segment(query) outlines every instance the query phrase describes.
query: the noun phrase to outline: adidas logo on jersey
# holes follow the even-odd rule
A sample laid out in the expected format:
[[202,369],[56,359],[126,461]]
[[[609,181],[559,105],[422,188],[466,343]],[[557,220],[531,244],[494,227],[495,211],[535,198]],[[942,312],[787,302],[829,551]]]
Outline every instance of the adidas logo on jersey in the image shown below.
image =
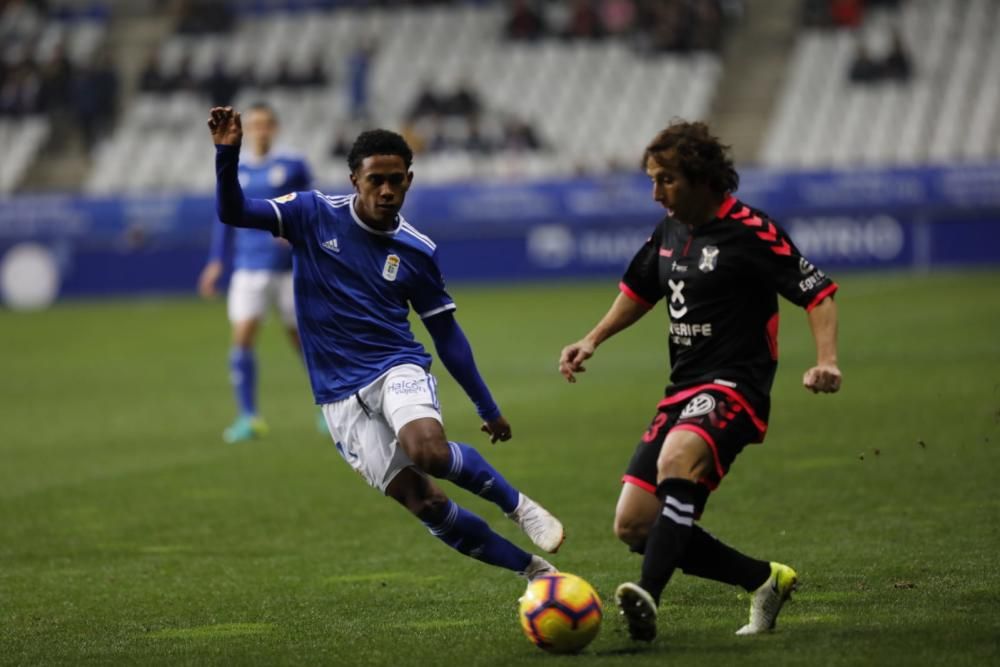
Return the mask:
[[334,238],[329,240],[322,243],[323,247],[332,251],[336,253],[340,253],[340,250],[337,238]]

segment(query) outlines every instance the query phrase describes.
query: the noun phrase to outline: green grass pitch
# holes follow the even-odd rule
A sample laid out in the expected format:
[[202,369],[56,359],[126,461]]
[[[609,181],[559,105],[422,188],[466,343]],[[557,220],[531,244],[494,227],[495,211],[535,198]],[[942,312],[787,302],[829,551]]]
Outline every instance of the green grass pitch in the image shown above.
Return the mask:
[[[601,349],[578,385],[566,384],[555,371],[559,348],[586,332],[615,296],[615,281],[511,288],[456,287],[460,321],[471,338],[481,368],[512,424],[515,438],[504,445],[488,445],[467,399],[439,367],[442,403],[450,436],[476,444],[514,483],[559,514],[569,536],[555,564],[590,580],[604,597],[607,613],[601,634],[581,657],[546,656],[524,639],[515,618],[520,579],[452,553],[399,507],[368,488],[315,430],[305,376],[272,319],[264,333],[260,353],[261,405],[273,431],[266,441],[227,447],[219,434],[233,414],[226,374],[227,327],[223,305],[186,300],[65,304],[35,315],[0,312],[0,664],[663,665],[997,664],[1000,654],[1000,498],[996,477],[1000,469],[1000,272],[929,275],[844,276],[840,295],[842,394],[816,397],[798,386],[813,353],[804,314],[783,303],[781,360],[768,441],[745,451],[709,505],[703,524],[721,538],[755,555],[795,565],[804,583],[771,636],[733,637],[746,616],[746,597],[730,587],[677,574],[667,590],[658,639],[651,647],[631,644],[609,602],[616,583],[636,577],[640,563],[610,533],[621,470],[650,418],[666,377],[665,314],[659,309]],[[495,508],[447,484],[456,498],[522,546],[528,542]]]

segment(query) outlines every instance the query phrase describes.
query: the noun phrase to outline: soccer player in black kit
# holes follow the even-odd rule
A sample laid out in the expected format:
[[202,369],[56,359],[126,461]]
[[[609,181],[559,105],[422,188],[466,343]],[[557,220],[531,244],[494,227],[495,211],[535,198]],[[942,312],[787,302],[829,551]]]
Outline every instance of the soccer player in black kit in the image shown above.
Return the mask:
[[572,383],[601,343],[639,320],[663,297],[669,314],[670,383],[627,468],[615,515],[615,534],[634,551],[644,554],[639,582],[620,584],[615,596],[633,639],[651,641],[655,636],[659,599],[674,570],[739,586],[752,593],[749,621],[736,634],[753,635],[773,629],[778,613],[797,584],[797,573],[787,565],[753,559],[720,542],[697,524],[708,498],[745,445],[764,441],[770,407],[769,396],[777,365],[778,294],[806,310],[817,353],[817,363],[803,374],[803,387],[815,393],[833,393],[841,387],[836,348],[837,313],[833,298],[838,286],[801,255],[784,231],[764,213],[734,198],[739,179],[726,149],[703,123],[674,122],[655,137],[644,152],[644,166],[653,183],[653,197],[668,213],[630,263],[611,308],[587,336],[561,350],[560,372]]

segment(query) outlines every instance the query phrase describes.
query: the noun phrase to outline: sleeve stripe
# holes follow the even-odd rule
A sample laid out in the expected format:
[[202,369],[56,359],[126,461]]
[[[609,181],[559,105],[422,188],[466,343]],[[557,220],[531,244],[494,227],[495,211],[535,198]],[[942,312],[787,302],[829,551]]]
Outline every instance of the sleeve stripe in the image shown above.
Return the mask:
[[644,299],[633,290],[622,280],[619,284],[619,289],[629,298],[639,304],[647,308],[652,308],[653,304]]
[[268,198],[268,203],[270,204],[274,211],[276,215],[278,227],[278,236],[284,238],[283,219],[280,210],[275,202],[269,199]]
[[418,315],[421,319],[425,319],[432,316],[439,314],[443,312],[456,309],[456,304],[452,302],[444,305],[440,307],[427,311],[423,313],[418,313]]
[[828,296],[831,296],[840,288],[836,283],[832,283],[817,294],[811,302],[806,307],[807,312],[811,311]]

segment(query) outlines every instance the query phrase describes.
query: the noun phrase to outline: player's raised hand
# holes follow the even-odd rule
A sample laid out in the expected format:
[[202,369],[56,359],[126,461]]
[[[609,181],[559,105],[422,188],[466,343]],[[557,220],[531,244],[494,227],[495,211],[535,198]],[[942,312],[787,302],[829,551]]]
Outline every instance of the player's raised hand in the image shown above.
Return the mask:
[[582,373],[587,371],[582,363],[594,355],[595,345],[584,339],[563,348],[560,356],[559,365],[559,371],[571,384],[576,382],[575,373]]
[[510,440],[512,436],[510,423],[502,416],[496,417],[496,419],[484,422],[480,430],[490,436],[491,443],[495,443],[499,440],[504,442]]
[[210,111],[210,117],[208,124],[214,143],[218,145],[225,145],[240,146],[242,137],[241,115],[231,107],[226,107],[213,107]]
[[803,386],[814,393],[835,393],[841,388],[842,378],[841,372],[837,366],[833,364],[821,364],[807,370],[803,378]]

